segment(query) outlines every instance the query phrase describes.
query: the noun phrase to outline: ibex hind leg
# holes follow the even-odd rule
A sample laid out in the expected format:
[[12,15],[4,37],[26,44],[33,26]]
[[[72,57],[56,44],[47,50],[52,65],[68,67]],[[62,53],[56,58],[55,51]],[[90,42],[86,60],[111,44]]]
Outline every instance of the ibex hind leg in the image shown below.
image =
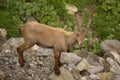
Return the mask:
[[29,48],[33,46],[34,44],[31,42],[27,41],[25,42],[17,48],[18,54],[18,60],[21,67],[23,67],[25,62],[24,58],[23,57],[23,51],[24,51]]

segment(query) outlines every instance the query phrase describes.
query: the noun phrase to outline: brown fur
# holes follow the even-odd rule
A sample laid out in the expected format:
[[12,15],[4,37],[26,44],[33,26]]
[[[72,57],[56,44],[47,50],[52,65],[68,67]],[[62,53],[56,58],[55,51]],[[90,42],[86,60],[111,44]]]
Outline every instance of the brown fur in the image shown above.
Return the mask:
[[24,66],[24,62],[25,62],[23,58],[23,51],[31,47],[35,44],[36,44],[41,47],[46,48],[53,48],[54,52],[55,63],[54,68],[56,74],[60,74],[59,68],[60,64],[61,66],[60,59],[61,52],[64,52],[68,50],[68,48],[69,48],[78,41],[82,41],[80,39],[82,38],[79,38],[81,34],[79,34],[76,32],[68,32],[60,28],[54,28],[44,24],[39,23],[35,21],[31,22],[29,22],[25,24],[20,27],[21,36],[23,37],[25,42],[17,48],[17,50],[19,54],[19,62],[21,66]]

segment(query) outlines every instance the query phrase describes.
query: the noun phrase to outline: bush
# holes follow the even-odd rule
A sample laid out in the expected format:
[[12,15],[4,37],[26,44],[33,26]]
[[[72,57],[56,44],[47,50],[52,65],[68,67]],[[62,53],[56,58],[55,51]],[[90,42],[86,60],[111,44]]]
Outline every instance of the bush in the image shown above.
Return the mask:
[[120,4],[119,0],[99,0],[97,4],[99,5],[97,7],[96,5],[95,13],[96,11],[94,18],[92,27],[95,32],[95,34],[96,32],[98,37],[99,35],[99,38],[103,40],[105,39],[109,39],[116,38],[120,40],[120,36],[118,35],[120,32],[120,27],[119,29],[120,25],[120,14],[119,16],[120,10]]
[[[67,12],[64,7],[65,7],[65,3],[64,0],[60,1],[62,0],[55,1],[55,0],[48,1],[50,0],[37,0],[33,1],[31,0],[31,2],[27,2],[24,0],[17,0],[19,1],[13,0],[7,0],[5,6],[1,5],[4,7],[1,9],[0,8],[1,15],[5,15],[1,17],[0,22],[1,22],[0,27],[2,27],[6,28],[8,32],[8,36],[11,37],[18,37],[19,35],[18,29],[19,25],[24,23],[26,20],[26,16],[32,16],[39,22],[47,24],[54,27],[62,27],[66,29],[71,28],[73,24],[71,19],[73,18],[68,14],[67,13]],[[63,22],[65,23],[62,23]],[[71,27],[68,27],[69,26]]]

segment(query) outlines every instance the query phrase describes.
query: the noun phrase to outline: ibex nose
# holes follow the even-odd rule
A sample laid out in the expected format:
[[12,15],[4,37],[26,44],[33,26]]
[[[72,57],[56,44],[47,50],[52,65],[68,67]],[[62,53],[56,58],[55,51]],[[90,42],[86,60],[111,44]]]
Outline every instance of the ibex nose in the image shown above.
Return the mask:
[[80,40],[78,44],[81,46],[82,44],[82,42]]

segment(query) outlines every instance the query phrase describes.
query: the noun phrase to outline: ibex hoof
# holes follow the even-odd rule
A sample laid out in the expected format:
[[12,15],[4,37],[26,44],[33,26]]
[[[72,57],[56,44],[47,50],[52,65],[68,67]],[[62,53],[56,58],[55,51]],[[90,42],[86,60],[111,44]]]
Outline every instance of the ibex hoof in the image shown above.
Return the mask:
[[59,67],[60,67],[64,64],[61,63],[59,63]]
[[59,69],[55,69],[54,67],[54,71],[57,76],[59,76],[61,74]]
[[25,60],[23,59],[24,64],[25,62]]
[[25,65],[24,66],[25,60],[21,61],[19,61],[20,65],[21,68],[22,66],[22,69]]
[[55,74],[58,76],[60,75],[60,71],[59,68],[54,67]]
[[20,64],[20,67],[24,68],[22,67],[26,66],[24,64]]
[[22,68],[25,66],[24,62],[25,64],[25,60],[23,59],[21,59],[23,60],[19,59],[20,68],[21,66]]

